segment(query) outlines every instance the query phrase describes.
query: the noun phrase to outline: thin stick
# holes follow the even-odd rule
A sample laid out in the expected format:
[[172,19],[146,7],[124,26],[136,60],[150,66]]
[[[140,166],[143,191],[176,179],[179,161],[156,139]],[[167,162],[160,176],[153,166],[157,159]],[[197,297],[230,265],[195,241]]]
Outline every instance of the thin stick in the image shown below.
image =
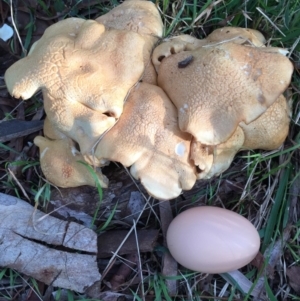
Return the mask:
[[134,226],[133,224],[134,228],[135,236],[137,249],[138,257],[139,267],[139,271],[140,273],[141,283],[142,297],[143,301],[145,301],[145,296],[144,283],[142,269],[141,259],[139,246],[137,233],[136,226],[136,222],[137,221],[133,220]]
[[12,0],[10,0],[10,6],[11,16],[12,24],[16,33],[17,36],[23,52],[26,57],[27,55],[27,51],[24,47],[20,36],[14,20],[14,16],[13,7]]
[[277,29],[285,38],[286,36],[276,25],[262,10],[261,8],[257,7],[255,8],[271,23],[273,27]]

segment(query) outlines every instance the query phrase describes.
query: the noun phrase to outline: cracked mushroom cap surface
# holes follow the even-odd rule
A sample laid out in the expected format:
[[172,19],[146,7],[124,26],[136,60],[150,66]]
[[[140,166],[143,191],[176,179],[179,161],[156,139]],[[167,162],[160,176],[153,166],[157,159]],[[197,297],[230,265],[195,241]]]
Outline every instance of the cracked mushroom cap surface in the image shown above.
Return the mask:
[[218,43],[224,43],[229,41],[238,44],[250,45],[258,47],[263,47],[266,42],[265,38],[259,31],[251,29],[246,28],[234,27],[224,27],[215,30],[204,39],[198,39],[189,35],[181,35],[173,37],[166,39],[159,45],[154,49],[152,57],[152,61],[157,71],[158,71],[162,60],[167,57],[180,52],[194,50],[200,47],[211,45]]
[[[145,66],[149,61],[154,41],[150,43],[140,35],[131,31],[111,29],[106,31],[104,25],[92,20],[84,20],[76,18],[71,18],[59,22],[47,28],[41,39],[34,44],[28,56],[16,62],[5,72],[5,79],[8,90],[16,98],[29,99],[39,88],[43,91],[46,114],[53,125],[59,130],[79,143],[81,148],[85,148],[85,141],[76,140],[76,136],[99,136],[116,121],[123,111],[123,103],[128,92],[143,74]],[[98,119],[104,122],[99,122],[95,126],[91,125],[92,121]],[[90,135],[91,127],[94,132]],[[90,141],[91,145],[96,141]]]
[[119,29],[123,29],[135,32],[144,35],[149,35],[157,37],[162,37],[163,31],[163,24],[158,10],[154,4],[150,1],[132,0],[127,0],[113,9],[107,13],[97,18],[96,21],[101,23],[108,27]]
[[[72,140],[68,138],[60,140],[51,140],[41,136],[37,136],[34,140],[35,145],[39,146],[40,152],[40,160],[41,168],[46,178],[52,183],[57,186],[65,188],[70,187],[76,187],[84,185],[88,185],[96,187],[96,182],[92,174],[85,165],[77,161],[84,162],[84,158],[77,150]],[[99,168],[93,172],[99,180],[101,187],[106,188],[108,184],[108,180],[101,172]]]
[[158,74],[158,84],[167,94],[178,109],[179,123],[180,129],[193,135],[200,143],[208,145],[215,145],[225,142],[234,132],[239,123],[243,121],[247,124],[259,117],[283,92],[289,85],[294,67],[285,55],[284,49],[268,47],[253,47],[230,43],[225,43],[219,45],[199,48],[193,51],[187,51],[172,55],[162,60]]
[[189,35],[184,34],[186,35],[181,35],[173,37],[166,39],[153,50],[152,58],[152,62],[157,72],[158,72],[159,68],[160,65],[163,59],[172,55],[175,54],[185,51],[194,50],[202,46],[207,44],[207,41],[204,39],[200,40]]
[[107,132],[99,143],[95,152],[95,156],[99,161],[103,160],[116,161],[121,163],[127,167],[131,166],[130,171],[134,178],[139,179],[149,194],[158,199],[163,200],[171,199],[176,197],[181,193],[182,189],[191,189],[195,182],[196,176],[189,158],[191,136],[180,131],[177,124],[177,114],[176,109],[163,91],[159,87],[144,83],[140,83],[131,92],[124,107],[124,111],[121,117],[111,130]]
[[290,117],[290,108],[284,96],[280,95],[278,99],[269,107],[267,111],[258,118],[252,122],[248,124],[241,122],[238,126],[242,128],[245,136],[245,140],[243,144],[242,149],[254,149],[273,150],[278,148],[282,145],[285,140],[287,136],[289,131]]
[[193,139],[191,146],[191,158],[197,167],[197,179],[209,179],[220,174],[228,169],[236,154],[237,153],[242,150],[252,150],[256,149],[271,150],[277,149],[282,145],[288,134],[290,119],[290,108],[284,96],[280,95],[278,99],[259,117],[248,125],[242,122],[239,125],[232,136],[224,143],[214,146],[203,145]]
[[210,146],[204,145],[194,140],[192,141],[191,150],[191,158],[194,162],[197,167],[197,179],[209,179],[215,176],[219,175],[228,169],[233,160],[236,153],[240,150],[244,143],[245,137],[243,130],[238,126],[233,135],[225,142],[215,146]]
[[266,42],[265,38],[262,33],[256,30],[247,28],[235,27],[225,27],[214,30],[211,34],[208,35],[206,39],[208,43],[211,43],[216,42],[214,43],[229,41],[238,44],[244,44],[253,45],[257,47],[263,47]]

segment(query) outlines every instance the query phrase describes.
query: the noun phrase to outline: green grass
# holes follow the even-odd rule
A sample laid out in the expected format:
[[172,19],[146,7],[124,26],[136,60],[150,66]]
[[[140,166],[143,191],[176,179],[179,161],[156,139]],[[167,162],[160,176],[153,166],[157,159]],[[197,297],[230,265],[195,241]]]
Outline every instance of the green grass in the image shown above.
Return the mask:
[[[300,0],[264,0],[242,1],[237,0],[213,1],[200,1],[162,0],[157,2],[165,26],[164,37],[186,33],[202,39],[215,29],[224,26],[237,26],[253,28],[262,31],[271,46],[285,47],[290,50],[289,57],[298,68],[293,75],[292,83],[286,94],[292,105],[292,120],[288,139],[281,150],[269,153],[260,151],[239,153],[235,162],[237,167],[241,166],[245,170],[229,169],[219,178],[207,181],[192,198],[192,204],[221,205],[222,187],[226,181],[244,185],[241,191],[232,194],[232,199],[227,199],[224,205],[249,219],[258,227],[262,240],[261,252],[272,248],[276,242],[282,239],[285,227],[292,224],[293,228],[284,248],[278,264],[275,268],[275,282],[265,277],[265,288],[269,300],[300,300],[283,280],[287,279],[285,269],[292,265],[300,265],[300,230],[299,209],[293,202],[294,191],[299,194],[300,171],[299,164],[300,135],[299,131],[300,101],[300,78],[299,74],[300,60]],[[138,285],[129,286],[134,300],[144,300],[140,292],[145,291],[148,297],[156,301],[163,300],[253,300],[251,293],[243,294],[239,288],[239,283],[231,284],[218,275],[209,280],[208,292],[201,289],[205,276],[182,268],[178,277],[166,277],[161,274],[161,251],[154,251],[147,259],[143,269],[143,289]],[[37,15],[57,21],[55,17],[58,13],[60,19],[70,17],[93,18],[107,12],[119,3],[118,1],[100,1],[96,4],[88,5],[89,1],[73,1],[71,5],[65,5],[65,1],[59,0],[52,1],[49,7],[48,1],[38,0],[38,5],[30,8],[29,13],[30,20],[24,30],[23,43],[24,49],[28,50],[36,29]],[[12,162],[4,162],[4,166],[11,164],[19,168],[23,175],[30,169],[35,170],[37,181],[30,184],[30,196],[44,208],[50,200],[50,185],[39,177],[35,161],[20,160]],[[0,297],[11,300],[24,282],[15,271],[0,267]],[[1,178],[1,189],[23,198],[23,194],[14,180],[8,174]],[[26,104],[25,115],[31,117],[41,106],[41,102],[35,97]],[[255,267],[249,266],[241,271],[253,284],[257,282],[260,274]],[[166,278],[176,280],[178,285],[178,296],[169,296],[166,284]],[[112,208],[106,221],[98,226],[99,232],[106,230],[118,207],[117,203]],[[66,300],[90,300],[69,291],[66,294]],[[18,51],[17,38],[10,43],[11,51],[21,56],[25,54]],[[0,143],[0,149],[5,152],[20,153],[10,146]],[[178,213],[190,205],[172,202]],[[32,279],[27,281],[38,295],[37,283]],[[60,300],[61,290],[58,290],[55,299]],[[102,198],[102,190],[98,187],[100,200]],[[96,214],[92,223],[96,223]],[[9,118],[16,118],[13,113]],[[294,213],[289,212],[292,208]]]

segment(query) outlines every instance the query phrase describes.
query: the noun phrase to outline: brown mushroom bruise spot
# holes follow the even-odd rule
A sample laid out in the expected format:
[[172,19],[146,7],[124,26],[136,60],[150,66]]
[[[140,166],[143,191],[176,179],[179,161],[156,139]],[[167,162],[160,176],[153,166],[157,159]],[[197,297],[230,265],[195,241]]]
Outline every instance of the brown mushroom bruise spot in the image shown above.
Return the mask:
[[185,68],[191,64],[193,60],[193,56],[191,56],[193,55],[189,56],[182,61],[178,63],[178,68]]
[[155,48],[152,55],[152,61],[154,66],[157,72],[159,69],[159,67],[163,59],[168,57],[171,55],[185,51],[188,51],[193,50],[199,48],[199,47],[207,44],[205,40],[199,40],[191,36],[187,35],[180,35],[166,40]]

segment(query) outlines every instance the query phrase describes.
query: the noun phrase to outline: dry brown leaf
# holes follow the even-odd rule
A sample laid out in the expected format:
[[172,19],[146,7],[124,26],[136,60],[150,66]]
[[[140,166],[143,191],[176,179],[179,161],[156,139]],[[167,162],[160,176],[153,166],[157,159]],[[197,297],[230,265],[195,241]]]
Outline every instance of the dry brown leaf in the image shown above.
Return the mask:
[[[167,246],[166,241],[167,230],[173,218],[170,202],[165,202],[161,201],[159,204],[160,214],[161,226],[163,234],[164,240],[164,245]],[[170,253],[164,253],[163,257],[163,261],[162,274],[166,276],[177,276],[177,271],[178,265],[174,258],[172,257]],[[165,280],[166,284],[169,294],[169,295],[174,296],[177,294],[177,284],[176,280],[168,279]]]
[[300,266],[293,266],[289,268],[288,268],[286,272],[287,275],[289,279],[289,284],[299,296],[300,294]]
[[118,291],[122,285],[126,282],[126,280],[133,270],[137,265],[139,260],[138,256],[138,252],[129,254],[125,257],[125,261],[121,264],[118,270],[113,276],[110,281],[110,286],[111,284],[112,291]]
[[[104,233],[99,236],[98,251],[98,258],[111,257],[113,253],[115,253],[124,239],[129,232],[126,230],[111,230]],[[153,229],[142,229],[137,231],[137,238],[139,243],[139,247],[140,253],[147,252],[152,252],[158,237],[159,230]],[[132,233],[123,244],[117,254],[121,255],[129,254],[137,252],[136,238],[133,233]]]

